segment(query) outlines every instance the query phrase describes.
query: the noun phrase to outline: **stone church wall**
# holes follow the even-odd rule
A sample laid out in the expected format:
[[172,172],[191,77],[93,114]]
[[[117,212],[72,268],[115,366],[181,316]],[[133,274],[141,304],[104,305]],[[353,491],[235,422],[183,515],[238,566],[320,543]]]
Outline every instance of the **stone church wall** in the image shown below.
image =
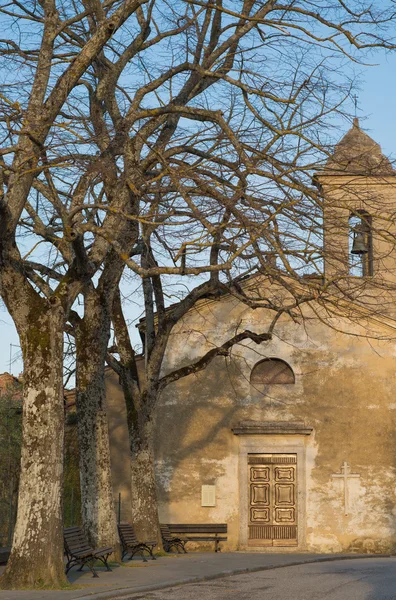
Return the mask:
[[[165,522],[224,522],[228,524],[228,549],[244,548],[241,524],[245,510],[243,490],[245,483],[241,481],[241,437],[233,434],[232,429],[242,420],[264,421],[301,422],[313,428],[312,435],[300,437],[291,435],[259,436],[265,452],[267,448],[300,448],[302,453],[302,479],[299,489],[299,546],[293,549],[325,552],[389,550],[396,541],[396,404],[394,395],[395,383],[395,346],[393,342],[366,339],[366,329],[338,321],[332,324],[353,331],[354,335],[344,335],[326,326],[308,314],[305,323],[300,325],[284,320],[277,328],[273,341],[258,346],[252,343],[235,347],[231,359],[218,358],[203,372],[184,379],[166,389],[157,412],[157,467],[161,520]],[[193,313],[175,332],[165,368],[189,362],[234,333],[237,327],[265,331],[265,311],[250,311],[240,307],[230,298],[212,302]],[[258,391],[250,386],[250,373],[254,364],[265,357],[277,357],[286,361],[294,371],[296,380],[294,385],[269,385]],[[201,485],[216,485],[216,507],[201,507]],[[345,515],[344,480],[333,476],[340,473],[344,462],[348,463],[351,473],[361,475],[347,480],[349,513]],[[387,330],[381,334],[391,338],[394,332]],[[247,436],[249,440],[258,440],[257,436]]]
[[[249,342],[234,347],[230,359],[216,358],[205,371],[188,377],[168,387],[163,394],[156,413],[156,465],[161,521],[169,523],[228,523],[228,540],[223,549],[264,550],[247,546],[246,529],[247,495],[246,452],[295,452],[299,458],[298,516],[299,544],[281,551],[359,552],[384,552],[396,547],[396,420],[395,376],[396,347],[392,339],[396,330],[377,321],[371,335],[390,339],[367,338],[368,320],[360,327],[346,320],[331,321],[332,328],[318,320],[313,313],[306,311],[304,322],[298,324],[286,319],[279,321],[272,341],[259,345]],[[247,328],[257,332],[267,331],[268,312],[261,310],[251,311],[231,298],[224,298],[219,301],[202,303],[173,331],[164,371],[187,364],[240,330]],[[111,455],[115,497],[122,491],[122,518],[130,516],[129,450],[124,401],[115,376],[108,372],[108,402],[111,442]],[[296,383],[269,385],[259,390],[250,384],[250,373],[256,362],[269,357],[283,359],[293,368]],[[302,423],[313,430],[311,434],[235,435],[232,430],[246,420],[258,422]],[[201,485],[214,485],[216,489],[216,506],[201,506]],[[348,515],[345,509],[344,483],[341,468],[346,461],[354,477],[347,479]],[[263,551],[280,551],[278,546]],[[349,330],[349,336],[336,330]]]

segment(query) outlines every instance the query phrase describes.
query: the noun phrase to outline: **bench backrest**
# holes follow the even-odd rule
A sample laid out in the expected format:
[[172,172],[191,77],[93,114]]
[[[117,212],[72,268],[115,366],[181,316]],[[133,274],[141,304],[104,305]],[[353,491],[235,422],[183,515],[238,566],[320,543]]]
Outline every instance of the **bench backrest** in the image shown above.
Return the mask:
[[76,526],[64,529],[64,539],[65,549],[68,554],[72,555],[75,553],[80,553],[85,551],[90,552],[92,549],[88,542],[82,529]]
[[175,533],[184,534],[223,534],[227,533],[227,524],[212,524],[214,523],[206,524],[172,524],[167,525],[168,529],[171,534]]
[[173,537],[170,530],[169,525],[165,524],[160,524],[160,529],[163,539],[167,540],[171,540],[172,536]]
[[118,529],[121,541],[124,546],[134,546],[139,543],[134,531],[133,527],[129,522],[118,523]]

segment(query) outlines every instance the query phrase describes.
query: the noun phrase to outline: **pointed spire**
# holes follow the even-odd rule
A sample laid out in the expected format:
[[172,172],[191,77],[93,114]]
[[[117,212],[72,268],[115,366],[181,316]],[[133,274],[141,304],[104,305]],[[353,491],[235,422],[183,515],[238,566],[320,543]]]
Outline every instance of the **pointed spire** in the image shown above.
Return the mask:
[[353,120],[353,126],[340,141],[336,146],[333,155],[327,162],[324,169],[343,173],[358,173],[362,175],[379,174],[394,174],[392,166],[388,158],[382,154],[381,147],[360,128],[359,120],[356,116]]

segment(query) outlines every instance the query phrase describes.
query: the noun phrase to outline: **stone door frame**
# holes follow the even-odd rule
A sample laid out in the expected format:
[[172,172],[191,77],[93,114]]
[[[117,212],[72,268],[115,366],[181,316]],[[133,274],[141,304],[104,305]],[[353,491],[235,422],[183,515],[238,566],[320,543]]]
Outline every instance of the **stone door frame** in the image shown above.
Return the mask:
[[[238,433],[239,441],[239,513],[240,517],[239,548],[243,550],[266,552],[298,552],[306,549],[306,459],[305,434],[283,435],[253,435]],[[249,497],[248,474],[248,454],[297,454],[297,479],[298,483],[297,498],[298,523],[297,532],[297,546],[288,547],[248,546],[248,517]]]

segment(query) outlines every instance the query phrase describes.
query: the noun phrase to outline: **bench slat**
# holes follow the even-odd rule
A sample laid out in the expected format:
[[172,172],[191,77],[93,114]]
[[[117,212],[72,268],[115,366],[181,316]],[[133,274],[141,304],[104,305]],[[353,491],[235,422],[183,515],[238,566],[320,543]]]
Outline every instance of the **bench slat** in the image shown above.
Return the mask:
[[223,541],[227,541],[228,538],[227,537],[199,536],[188,536],[188,541],[218,541],[216,542]]
[[[165,542],[180,539],[185,543],[187,541],[196,542],[205,541],[211,541],[215,542],[215,552],[219,551],[219,542],[227,541],[228,537],[218,534],[223,534],[227,533],[227,523],[210,523],[178,524],[172,523],[165,525],[161,525],[161,531],[164,541]],[[184,537],[183,537],[179,534],[184,534]]]
[[214,533],[212,534],[221,533],[227,533],[227,524],[218,524],[220,525],[212,524],[169,524],[168,526],[170,531],[173,533],[177,532],[184,533]]

